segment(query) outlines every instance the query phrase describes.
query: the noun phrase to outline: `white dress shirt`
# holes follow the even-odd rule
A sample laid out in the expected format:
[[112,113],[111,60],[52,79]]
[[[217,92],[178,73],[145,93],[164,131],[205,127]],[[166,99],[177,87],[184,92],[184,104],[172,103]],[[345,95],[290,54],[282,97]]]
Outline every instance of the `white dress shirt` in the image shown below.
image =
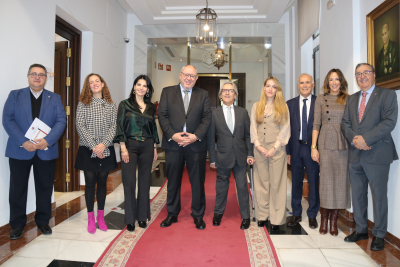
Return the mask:
[[307,98],[304,98],[301,94],[299,97],[299,104],[300,110],[299,108],[300,120],[300,131],[299,140],[303,140],[302,137],[302,115],[304,102],[302,101],[305,99],[309,99],[306,101],[307,107],[307,122],[308,122],[310,110],[312,95],[311,93]]
[[[185,95],[184,89],[185,91],[186,89],[183,88],[181,84],[180,85],[182,97],[183,102],[184,101]],[[186,90],[188,91],[188,102],[190,103],[191,96],[192,90],[194,88],[189,89],[191,90]],[[183,131],[186,132],[186,123],[184,127],[183,126]]]
[[43,89],[38,93],[36,95],[35,91],[34,93],[30,87],[31,94],[32,93],[36,99],[38,99],[43,91]]

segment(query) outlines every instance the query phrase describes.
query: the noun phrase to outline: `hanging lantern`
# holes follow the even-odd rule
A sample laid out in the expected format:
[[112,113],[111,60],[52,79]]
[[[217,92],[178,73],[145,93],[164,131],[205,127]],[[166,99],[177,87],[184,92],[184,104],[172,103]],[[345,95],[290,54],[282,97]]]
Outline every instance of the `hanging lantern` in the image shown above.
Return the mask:
[[206,0],[206,8],[201,9],[196,16],[196,41],[202,43],[213,43],[217,41],[218,39],[217,18],[217,14],[216,13],[213,9],[209,8],[208,7],[208,0]]
[[218,48],[215,51],[215,57],[214,66],[218,68],[218,70],[228,62],[227,57],[227,56],[223,50],[224,49]]

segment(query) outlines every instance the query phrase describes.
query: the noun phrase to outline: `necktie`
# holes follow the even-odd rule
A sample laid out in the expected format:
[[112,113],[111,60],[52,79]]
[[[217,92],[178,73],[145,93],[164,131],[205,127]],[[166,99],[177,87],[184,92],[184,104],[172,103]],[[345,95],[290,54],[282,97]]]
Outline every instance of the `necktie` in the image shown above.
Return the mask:
[[227,106],[227,111],[226,115],[227,115],[226,119],[229,130],[230,128],[230,130],[232,134],[234,129],[233,124],[233,122],[231,110],[231,106],[229,106],[228,108]]
[[360,123],[363,117],[364,111],[365,113],[365,109],[366,97],[367,93],[365,92],[366,93],[362,93],[362,98],[359,109],[359,123]]
[[184,89],[185,96],[184,97],[184,104],[185,114],[187,114],[188,107],[189,103],[189,99],[188,94],[189,93],[188,90]]
[[307,106],[306,101],[309,99],[303,99],[303,103],[302,118],[302,139],[303,141],[307,141]]

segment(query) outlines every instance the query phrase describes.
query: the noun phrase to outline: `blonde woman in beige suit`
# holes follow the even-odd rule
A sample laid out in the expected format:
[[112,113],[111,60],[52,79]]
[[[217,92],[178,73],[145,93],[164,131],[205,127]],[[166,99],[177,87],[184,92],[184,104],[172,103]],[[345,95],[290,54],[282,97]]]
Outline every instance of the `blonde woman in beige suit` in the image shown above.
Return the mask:
[[261,94],[260,101],[255,103],[252,108],[251,117],[251,126],[250,131],[251,137],[251,141],[254,145],[254,156],[255,158],[254,171],[255,212],[259,227],[264,227],[269,216],[272,231],[279,230],[279,225],[286,224],[286,207],[287,159],[285,146],[290,138],[290,121],[288,108],[285,102],[281,86],[277,78],[273,77],[268,77],[265,81]]
[[328,232],[328,218],[330,221],[330,234],[334,236],[338,235],[337,221],[339,209],[346,209],[350,208],[350,184],[348,164],[348,144],[341,130],[340,125],[345,109],[347,97],[347,82],[342,72],[338,69],[331,69],[326,76],[323,87],[325,93],[318,96],[315,103],[314,118],[312,138],[312,146],[311,155],[312,159],[320,164],[320,202],[321,222],[319,232],[324,235]]

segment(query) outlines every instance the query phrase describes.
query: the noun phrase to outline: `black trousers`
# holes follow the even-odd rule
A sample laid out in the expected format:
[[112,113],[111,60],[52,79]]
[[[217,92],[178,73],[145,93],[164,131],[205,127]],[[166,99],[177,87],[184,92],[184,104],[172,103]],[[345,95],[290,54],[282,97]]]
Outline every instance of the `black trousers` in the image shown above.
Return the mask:
[[191,208],[192,212],[191,214],[193,218],[203,218],[206,205],[204,185],[205,179],[206,159],[207,151],[199,152],[194,152],[188,147],[182,147],[178,150],[165,150],[166,168],[166,173],[168,181],[167,192],[167,207],[168,215],[174,216],[178,216],[181,210],[181,201],[180,197],[181,191],[182,174],[186,163],[188,170],[192,193],[192,201]]
[[31,167],[33,166],[36,200],[36,206],[35,221],[37,225],[48,224],[51,217],[51,198],[53,190],[55,170],[55,160],[41,160],[36,154],[31,160],[21,160],[9,158],[10,174],[10,188],[9,192],[10,214],[10,226],[14,229],[24,227],[26,224],[27,218],[26,211],[28,188],[28,184]]
[[[154,139],[147,139],[143,141],[130,140],[126,145],[129,155],[129,162],[125,163],[121,160],[122,180],[124,189],[125,205],[124,203],[125,213],[125,218],[124,220],[125,224],[134,224],[136,220],[141,221],[146,221],[151,219],[150,208],[150,193],[151,172],[154,155]],[[136,200],[136,168],[138,165],[138,195]]]

